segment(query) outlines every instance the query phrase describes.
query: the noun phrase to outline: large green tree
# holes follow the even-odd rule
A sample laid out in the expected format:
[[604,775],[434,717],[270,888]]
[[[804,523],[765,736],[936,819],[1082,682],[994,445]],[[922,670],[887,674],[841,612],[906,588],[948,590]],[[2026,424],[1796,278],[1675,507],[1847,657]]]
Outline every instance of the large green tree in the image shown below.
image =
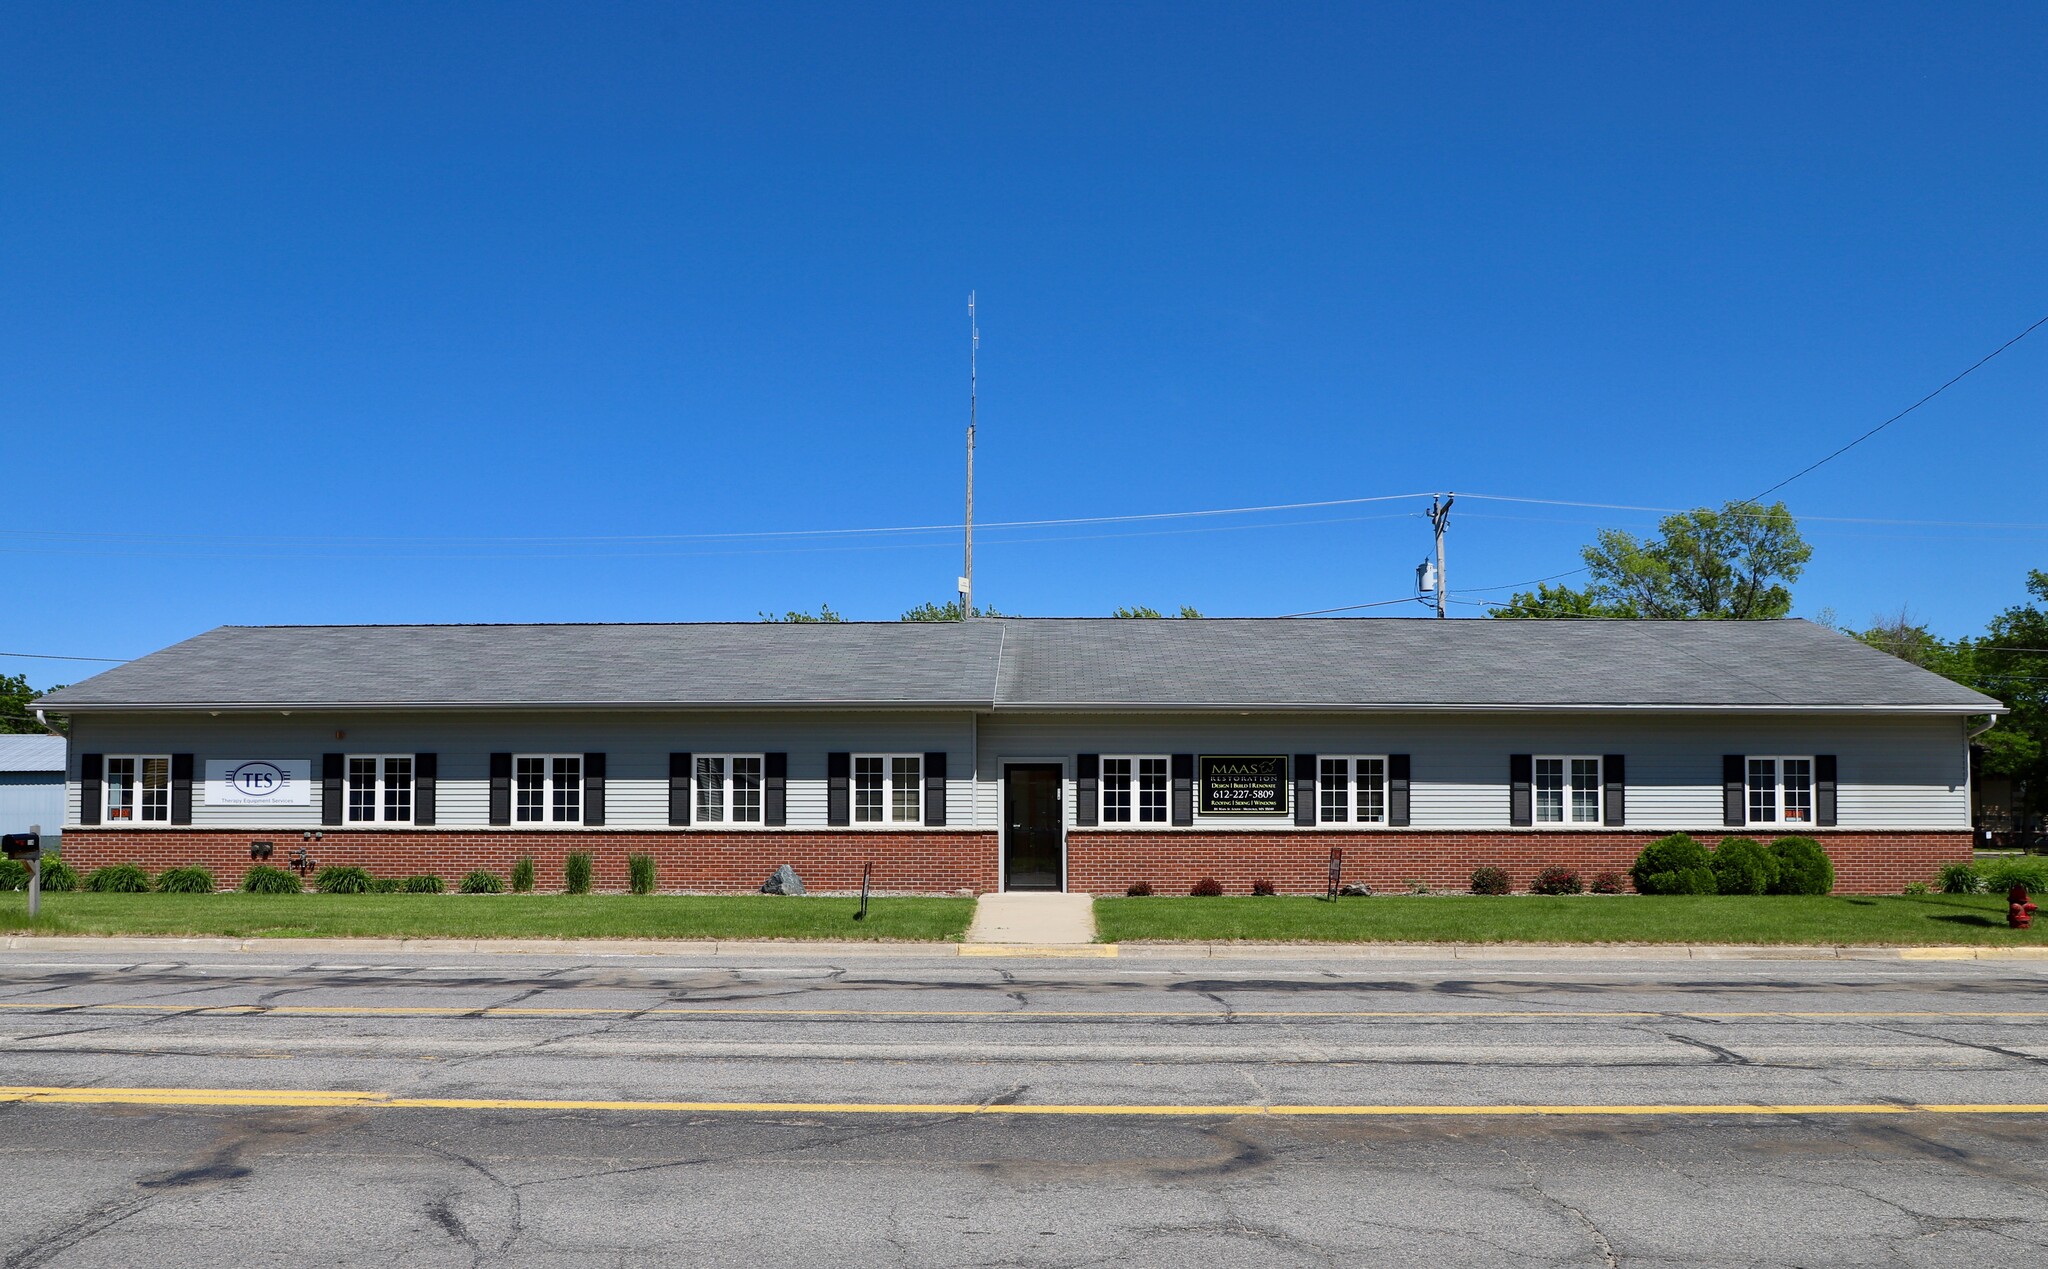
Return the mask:
[[1581,553],[1591,580],[1586,587],[1540,586],[1535,592],[1519,592],[1489,615],[1508,618],[1597,617],[1703,619],[1773,619],[1787,616],[1793,603],[1789,583],[1797,581],[1812,553],[1782,501],[1767,507],[1752,501],[1732,501],[1719,509],[1701,508],[1668,516],[1660,522],[1659,535],[1644,541],[1623,530],[1603,530]]
[[[1136,606],[1132,607],[1119,607],[1113,611],[1112,616],[1121,619],[1165,619],[1169,615],[1148,606]],[[1204,614],[1190,605],[1182,605],[1176,616],[1180,619],[1200,619]]]
[[51,728],[46,728],[36,720],[29,706],[30,701],[58,688],[39,689],[31,687],[25,677],[20,675],[0,675],[0,734],[41,734],[55,729],[55,719]]
[[844,621],[842,615],[831,609],[829,604],[823,604],[816,613],[805,611],[790,610],[779,616],[771,613],[763,612],[758,614],[761,621],[773,623],[798,624],[837,623]]
[[[942,604],[924,603],[902,614],[901,620],[908,622],[941,622],[958,621],[962,619],[962,606],[958,598]],[[977,617],[997,617],[1005,615],[992,607],[984,607],[976,605],[970,615]]]

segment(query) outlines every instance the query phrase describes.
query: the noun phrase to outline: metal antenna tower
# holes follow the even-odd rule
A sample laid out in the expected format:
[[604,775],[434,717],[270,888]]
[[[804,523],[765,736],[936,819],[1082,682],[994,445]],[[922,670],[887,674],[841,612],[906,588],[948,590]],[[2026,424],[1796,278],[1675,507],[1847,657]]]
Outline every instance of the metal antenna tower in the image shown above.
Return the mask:
[[978,400],[978,358],[979,334],[976,313],[976,292],[970,292],[969,303],[970,329],[970,414],[966,437],[965,542],[963,574],[958,580],[962,620],[974,615],[973,594],[974,463],[976,440],[976,420]]

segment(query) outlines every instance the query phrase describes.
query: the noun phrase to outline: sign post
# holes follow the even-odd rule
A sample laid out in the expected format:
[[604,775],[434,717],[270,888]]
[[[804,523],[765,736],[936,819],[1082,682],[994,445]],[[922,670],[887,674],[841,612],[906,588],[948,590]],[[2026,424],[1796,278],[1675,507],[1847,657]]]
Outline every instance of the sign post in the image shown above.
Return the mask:
[[1326,899],[1333,901],[1339,897],[1340,889],[1342,854],[1342,847],[1332,847],[1328,867]]
[[861,892],[860,908],[855,917],[856,920],[864,920],[868,914],[872,867],[871,861],[864,865]]

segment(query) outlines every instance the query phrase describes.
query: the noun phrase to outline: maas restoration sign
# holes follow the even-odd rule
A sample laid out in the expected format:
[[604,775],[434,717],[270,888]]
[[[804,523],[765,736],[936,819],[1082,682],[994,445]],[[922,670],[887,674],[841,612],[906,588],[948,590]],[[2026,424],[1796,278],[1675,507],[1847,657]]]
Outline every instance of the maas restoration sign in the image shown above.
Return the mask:
[[1198,757],[1201,813],[1205,815],[1285,815],[1288,811],[1288,758],[1284,755],[1205,755]]

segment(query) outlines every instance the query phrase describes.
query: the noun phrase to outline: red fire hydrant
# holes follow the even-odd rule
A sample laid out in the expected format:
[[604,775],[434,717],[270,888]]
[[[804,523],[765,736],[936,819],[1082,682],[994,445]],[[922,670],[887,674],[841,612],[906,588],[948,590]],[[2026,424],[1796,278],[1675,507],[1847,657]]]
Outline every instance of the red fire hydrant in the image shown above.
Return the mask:
[[2030,900],[2025,886],[2016,884],[2008,891],[2008,922],[2011,927],[2017,929],[2026,929],[2030,927],[2033,914],[2037,909],[2037,905]]

